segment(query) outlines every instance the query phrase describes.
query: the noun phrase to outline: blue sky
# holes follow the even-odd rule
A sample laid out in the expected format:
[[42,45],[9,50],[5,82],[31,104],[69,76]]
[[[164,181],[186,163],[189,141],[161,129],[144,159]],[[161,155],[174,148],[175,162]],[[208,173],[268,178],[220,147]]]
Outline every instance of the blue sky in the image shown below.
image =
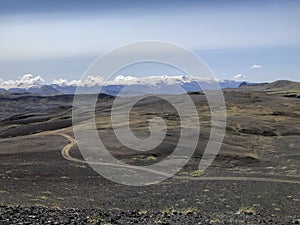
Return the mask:
[[[26,0],[1,0],[0,5],[0,80],[17,79],[24,74],[29,73],[40,75],[48,82],[60,78],[71,80],[80,78],[89,64],[104,53],[117,46],[130,42],[145,40],[160,40],[174,42],[184,46],[197,53],[210,67],[218,78],[232,79],[237,74],[244,75],[240,79],[257,82],[287,79],[300,81],[300,68],[299,64],[300,54],[300,1],[223,1],[219,0],[205,1],[158,1],[154,0],[145,2],[141,1],[60,1],[56,0],[48,1]],[[150,75],[164,74],[173,71],[145,68],[145,71],[131,69],[126,72],[132,75],[143,72]],[[262,67],[251,69],[254,64]]]

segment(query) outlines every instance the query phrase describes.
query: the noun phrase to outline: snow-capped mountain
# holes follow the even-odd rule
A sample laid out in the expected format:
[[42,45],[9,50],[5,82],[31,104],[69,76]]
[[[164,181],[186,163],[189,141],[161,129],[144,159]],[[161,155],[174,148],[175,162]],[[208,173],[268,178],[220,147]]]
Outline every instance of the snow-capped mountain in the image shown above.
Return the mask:
[[124,93],[133,95],[148,94],[179,94],[187,92],[192,92],[215,89],[219,87],[223,89],[226,88],[238,88],[242,82],[241,81],[225,80],[206,78],[200,78],[189,76],[160,76],[138,77],[118,75],[114,80],[106,81],[106,82],[99,76],[96,77],[90,76],[85,80],[78,80],[68,81],[64,79],[55,80],[49,85],[44,85],[44,80],[38,75],[38,79],[32,75],[26,74],[19,80],[15,81],[16,87],[14,85],[14,81],[1,82],[0,87],[6,88],[11,93],[27,93],[44,95],[67,94],[74,94],[75,92],[83,94],[89,94],[102,93],[112,95],[124,94]]
[[187,92],[195,92],[205,90],[217,89],[216,88],[218,84],[221,89],[228,88],[238,88],[241,82],[226,80],[227,81],[211,82],[205,81],[201,82],[197,82],[193,81],[189,82],[180,82],[171,84],[167,83],[161,82],[157,84],[146,84],[142,83],[132,84],[124,84],[124,83],[120,85],[116,84],[107,85],[101,86],[103,85],[87,86],[66,86],[52,85],[57,91],[67,94],[74,94],[77,88],[78,88],[77,92],[79,93],[88,94],[99,93],[99,92],[111,95],[118,95],[126,87],[126,94],[129,94],[129,91],[132,95],[147,94],[179,94]]

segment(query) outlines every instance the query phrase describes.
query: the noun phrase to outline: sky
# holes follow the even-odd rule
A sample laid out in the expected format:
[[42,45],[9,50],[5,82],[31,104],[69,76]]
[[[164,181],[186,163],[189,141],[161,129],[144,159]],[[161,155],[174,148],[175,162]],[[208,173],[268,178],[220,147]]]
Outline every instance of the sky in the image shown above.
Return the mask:
[[[257,0],[247,1],[242,0],[238,1],[228,0],[195,1],[187,0],[183,1],[171,0],[159,1],[155,0],[147,1],[129,0],[117,1],[85,1],[69,0],[61,1],[55,0],[49,1],[27,0],[1,0],[0,5],[0,81],[13,80],[18,80],[25,74],[31,74],[42,77],[45,82],[50,83],[55,79],[78,80],[90,64],[97,58],[113,48],[127,43],[146,40],[160,40],[176,43],[193,51],[206,62],[217,78],[226,79],[244,80],[254,82],[268,82],[283,79],[300,81],[300,68],[299,64],[300,54],[300,1]],[[136,76],[142,73],[149,75],[174,74],[178,71],[155,67],[137,67],[123,71],[127,75]]]

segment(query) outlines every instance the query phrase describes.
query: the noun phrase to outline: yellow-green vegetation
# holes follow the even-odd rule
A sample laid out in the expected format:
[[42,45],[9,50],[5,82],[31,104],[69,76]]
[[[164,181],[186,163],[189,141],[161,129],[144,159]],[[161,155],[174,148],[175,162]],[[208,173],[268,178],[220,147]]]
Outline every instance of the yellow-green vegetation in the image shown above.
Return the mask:
[[149,156],[148,155],[147,160],[152,161],[156,160],[157,158],[154,156]]
[[297,175],[298,171],[296,170],[286,170],[285,172],[288,176]]
[[155,220],[155,224],[161,224],[162,222],[160,218],[156,218]]
[[39,203],[35,203],[34,206],[39,207],[48,207],[46,205]]
[[30,200],[30,201],[34,201],[35,202],[39,201],[40,203],[41,199],[35,198],[31,199]]
[[190,176],[195,177],[199,177],[205,174],[205,171],[203,170],[196,170],[192,172],[191,171]]
[[46,196],[39,196],[38,198],[42,200],[47,200],[49,198]]
[[32,194],[24,193],[23,195],[27,197],[32,197]]
[[140,210],[139,209],[139,214],[142,215],[148,214],[147,213],[148,211],[144,209]]
[[173,206],[172,208],[170,208],[166,207],[162,209],[161,212],[161,213],[166,214],[173,214],[174,210]]
[[74,167],[79,168],[86,168],[86,166],[84,165],[74,165]]
[[177,173],[180,175],[189,175],[189,173],[185,171]]
[[240,214],[251,214],[255,213],[255,211],[253,207],[248,206],[244,206],[240,208],[239,209],[237,213]]
[[56,202],[52,204],[52,207],[55,208],[60,209],[61,208],[59,204]]
[[184,215],[193,214],[195,214],[197,211],[197,209],[193,207],[182,208],[174,209],[173,207],[171,208],[166,207],[161,210],[161,213],[169,215],[174,215],[172,214],[180,213]]
[[254,148],[250,154],[250,156],[254,158],[259,159],[259,156],[257,150]]
[[181,209],[181,211],[178,211],[185,215],[190,214],[195,214],[197,211],[197,209],[192,207],[190,207],[186,208]]
[[199,177],[204,175],[205,173],[205,171],[203,170],[196,170],[191,172],[183,171],[179,172],[178,175],[184,175],[194,177]]
[[210,224],[216,223],[220,223],[221,222],[220,219],[216,218],[213,218],[210,220]]
[[93,214],[93,216],[92,214],[88,220],[89,223],[94,224],[98,224],[100,222],[100,218],[101,219],[99,214]]
[[290,149],[291,148],[295,148],[297,146],[294,144],[289,144]]

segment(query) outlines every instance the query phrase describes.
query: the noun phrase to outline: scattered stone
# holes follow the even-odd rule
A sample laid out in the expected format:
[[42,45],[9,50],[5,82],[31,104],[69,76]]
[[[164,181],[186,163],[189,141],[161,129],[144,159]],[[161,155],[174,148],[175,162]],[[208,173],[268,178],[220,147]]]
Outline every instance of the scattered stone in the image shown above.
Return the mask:
[[57,208],[39,207],[7,206],[0,206],[0,224],[6,225],[15,224],[49,224],[53,225],[60,224],[72,224],[76,225],[91,224],[138,224],[142,225],[151,224],[171,225],[200,224],[210,224],[214,225],[223,224],[234,224],[232,225],[244,224],[300,224],[300,219],[292,220],[284,220],[281,216],[268,218],[259,214],[252,214],[252,215],[228,213],[221,214],[217,216],[204,213],[197,215],[178,213],[167,214],[153,211],[145,212],[142,216],[139,211],[124,211],[116,209],[112,210],[96,209],[84,209],[65,208],[61,209]]

